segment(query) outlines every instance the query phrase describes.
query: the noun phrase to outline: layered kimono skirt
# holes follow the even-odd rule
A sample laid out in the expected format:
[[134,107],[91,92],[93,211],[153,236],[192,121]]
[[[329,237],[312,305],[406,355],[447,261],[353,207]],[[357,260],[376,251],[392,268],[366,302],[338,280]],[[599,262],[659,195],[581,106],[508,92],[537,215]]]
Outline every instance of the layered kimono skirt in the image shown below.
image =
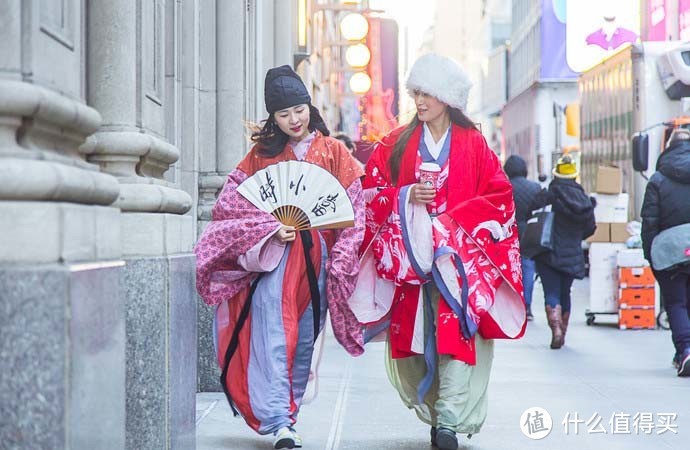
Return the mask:
[[[214,324],[214,341],[220,367],[224,370],[229,348],[234,353],[224,374],[224,387],[232,407],[242,415],[250,426],[262,434],[271,433],[282,427],[294,424],[304,395],[309,375],[315,338],[324,326],[327,308],[325,287],[327,251],[325,242],[320,238],[320,261],[317,271],[320,297],[319,329],[315,334],[314,311],[311,296],[299,295],[299,292],[309,292],[309,288],[300,290],[308,282],[305,272],[302,244],[299,237],[293,244],[289,244],[277,268],[262,275],[236,297],[236,301],[222,303],[216,308]],[[240,332],[235,329],[248,300],[251,304]],[[233,334],[237,334],[236,342],[232,342]]]

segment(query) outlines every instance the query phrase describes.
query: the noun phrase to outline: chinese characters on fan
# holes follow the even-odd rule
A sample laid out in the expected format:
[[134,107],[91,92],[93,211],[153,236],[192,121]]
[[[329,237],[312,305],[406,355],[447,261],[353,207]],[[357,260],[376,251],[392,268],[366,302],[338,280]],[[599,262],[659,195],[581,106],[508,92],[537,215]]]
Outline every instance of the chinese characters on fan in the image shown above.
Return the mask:
[[339,194],[334,194],[336,195],[320,196],[318,199],[316,205],[311,209],[312,213],[319,217],[323,216],[327,213],[329,209],[334,213],[336,212],[336,200]]
[[[330,209],[334,214],[337,210],[336,202],[339,193],[320,196],[311,211],[315,216],[320,217],[326,215]],[[266,172],[266,182],[262,185],[259,188],[261,199],[263,202],[269,201],[273,203],[277,203],[276,188],[274,179],[271,177],[270,173]],[[302,192],[307,191],[307,187],[303,182],[304,175],[301,175],[297,181],[293,180],[289,181],[289,187],[296,197]]]
[[265,200],[271,199],[272,203],[277,203],[277,198],[275,192],[275,184],[272,178],[268,172],[266,172],[266,183],[259,188],[262,201],[267,201]]
[[295,196],[299,196],[299,188],[302,187],[302,191],[306,191],[306,186],[305,186],[301,184],[304,176],[302,174],[296,184],[294,181],[290,181],[289,185],[290,189],[294,189]]

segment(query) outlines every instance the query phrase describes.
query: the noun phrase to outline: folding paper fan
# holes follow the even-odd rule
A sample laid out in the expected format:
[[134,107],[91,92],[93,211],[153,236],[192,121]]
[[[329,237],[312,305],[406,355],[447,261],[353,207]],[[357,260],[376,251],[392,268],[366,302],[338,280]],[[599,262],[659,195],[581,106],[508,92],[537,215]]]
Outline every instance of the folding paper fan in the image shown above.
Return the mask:
[[238,192],[258,208],[275,216],[282,224],[295,227],[297,230],[335,228],[342,228],[354,226],[354,210],[345,189],[336,177],[318,165],[302,161],[286,161],[277,163],[257,172],[238,186]]

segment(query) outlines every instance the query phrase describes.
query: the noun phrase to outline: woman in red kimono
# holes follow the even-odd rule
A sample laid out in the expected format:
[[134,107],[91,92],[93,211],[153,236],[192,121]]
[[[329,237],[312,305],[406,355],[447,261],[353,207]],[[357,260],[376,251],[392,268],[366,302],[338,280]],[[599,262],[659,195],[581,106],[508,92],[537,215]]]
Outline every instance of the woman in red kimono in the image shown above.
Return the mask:
[[[487,388],[493,355],[493,338],[518,338],[524,333],[526,316],[522,288],[520,256],[511,187],[496,156],[488,147],[482,135],[464,114],[470,82],[458,64],[447,58],[429,53],[418,59],[412,67],[406,87],[415,100],[417,114],[409,125],[393,130],[375,149],[365,169],[364,192],[367,202],[365,238],[361,249],[362,263],[359,282],[351,304],[360,321],[368,325],[365,342],[382,330],[388,329],[388,375],[405,404],[415,410],[420,419],[431,426],[431,442],[441,449],[457,449],[456,433],[471,434],[478,432],[487,414]],[[422,163],[438,170],[436,183],[418,183]]]
[[[364,173],[341,142],[331,138],[301,79],[288,65],[268,70],[265,85],[265,101],[269,116],[264,125],[252,138],[256,145],[229,176],[213,210],[213,220],[205,230],[195,249],[197,257],[197,290],[206,303],[216,306],[214,333],[218,361],[222,370],[221,383],[234,413],[241,414],[249,426],[261,434],[275,434],[274,448],[299,448],[303,443],[293,428],[305,392],[316,338],[323,327],[328,308],[336,338],[351,355],[362,354],[363,340],[361,326],[346,303],[355,286],[359,265],[357,252],[364,234],[364,204],[360,178]],[[355,215],[355,226],[336,231],[299,231],[281,224],[272,215],[258,209],[238,192],[237,188],[244,180],[270,165],[289,160],[306,161],[320,166],[329,172],[342,184],[352,204]]]

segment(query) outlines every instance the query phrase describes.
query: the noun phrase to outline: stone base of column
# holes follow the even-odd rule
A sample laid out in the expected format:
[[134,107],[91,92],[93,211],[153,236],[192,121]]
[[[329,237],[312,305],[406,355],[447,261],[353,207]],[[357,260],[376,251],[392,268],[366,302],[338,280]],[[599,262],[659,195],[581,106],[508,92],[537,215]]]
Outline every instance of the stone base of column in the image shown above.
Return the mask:
[[0,201],[0,261],[23,263],[47,263],[59,261],[68,262],[121,259],[120,237],[120,209],[110,207],[82,205],[72,203],[42,202]]
[[122,253],[127,257],[133,257],[155,255],[166,255],[191,252],[195,242],[193,217],[174,214],[148,213],[122,213]]
[[195,287],[195,255],[187,253],[178,255],[127,259],[127,264],[123,271],[123,286],[127,313],[126,378],[127,394],[126,448],[130,450],[153,449],[195,449],[196,382],[197,378],[196,365],[197,326],[194,318],[197,314]]
[[[125,446],[125,306],[121,299],[120,284],[123,261],[73,265],[47,264],[27,266],[0,264],[0,359],[2,366],[0,373],[0,438],[3,448],[24,449],[92,449],[123,450]],[[27,253],[41,244],[25,247]]]
[[218,363],[213,340],[213,327],[214,313],[215,309],[205,304],[201,298],[197,296],[198,312],[198,364],[197,368],[198,374],[198,392],[221,392],[223,391],[220,381],[221,372]]
[[[215,352],[212,331],[215,309],[205,304],[202,299],[198,296],[198,326],[199,330],[198,349],[198,384],[197,388],[199,392],[222,392],[222,387],[220,383],[220,370]],[[212,211],[218,193],[222,188],[227,177],[226,175],[207,173],[199,177],[199,201],[197,218],[199,219],[197,223],[198,235],[200,236],[212,218]]]

